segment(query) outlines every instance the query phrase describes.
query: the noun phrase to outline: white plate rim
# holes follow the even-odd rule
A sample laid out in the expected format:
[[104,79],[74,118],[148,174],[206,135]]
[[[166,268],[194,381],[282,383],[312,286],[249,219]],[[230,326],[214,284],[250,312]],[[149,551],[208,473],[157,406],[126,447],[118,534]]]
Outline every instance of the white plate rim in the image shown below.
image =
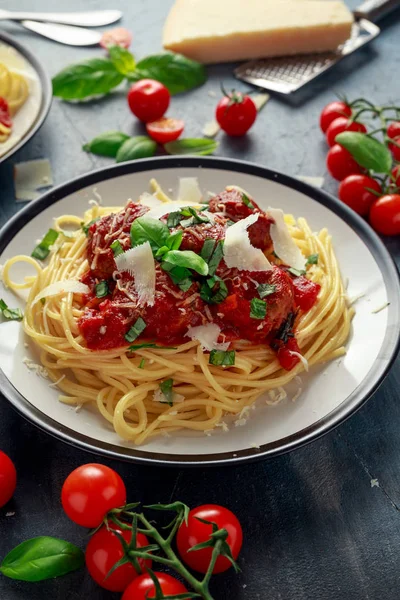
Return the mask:
[[396,265],[383,243],[366,222],[345,205],[328,193],[290,176],[247,161],[227,158],[207,157],[179,157],[171,156],[137,160],[102,168],[79,176],[53,189],[29,204],[14,216],[0,231],[0,253],[2,253],[14,236],[19,231],[34,217],[50,206],[67,196],[89,186],[94,186],[106,180],[133,173],[160,169],[203,168],[230,171],[234,170],[273,181],[302,193],[331,210],[348,224],[371,251],[382,273],[389,300],[387,326],[379,357],[367,375],[352,393],[337,407],[322,419],[288,437],[263,445],[259,449],[249,448],[226,453],[198,455],[169,455],[165,453],[145,452],[135,448],[125,448],[90,438],[56,422],[28,402],[15,388],[0,367],[0,390],[18,412],[41,429],[69,444],[96,454],[100,454],[116,459],[144,464],[187,467],[200,466],[218,466],[230,464],[240,464],[282,454],[300,447],[324,435],[355,413],[381,385],[398,353],[400,342],[400,280]]

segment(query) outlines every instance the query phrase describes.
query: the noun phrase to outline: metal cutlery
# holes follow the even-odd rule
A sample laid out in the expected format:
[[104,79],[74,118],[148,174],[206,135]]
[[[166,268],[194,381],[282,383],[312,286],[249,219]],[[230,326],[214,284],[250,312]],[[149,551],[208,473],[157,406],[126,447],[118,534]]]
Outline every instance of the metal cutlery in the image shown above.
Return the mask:
[[0,10],[0,20],[25,21],[25,20],[42,21],[50,23],[88,27],[97,27],[111,24],[121,19],[123,12],[116,10],[105,10],[91,11],[63,13],[12,11],[4,10]]

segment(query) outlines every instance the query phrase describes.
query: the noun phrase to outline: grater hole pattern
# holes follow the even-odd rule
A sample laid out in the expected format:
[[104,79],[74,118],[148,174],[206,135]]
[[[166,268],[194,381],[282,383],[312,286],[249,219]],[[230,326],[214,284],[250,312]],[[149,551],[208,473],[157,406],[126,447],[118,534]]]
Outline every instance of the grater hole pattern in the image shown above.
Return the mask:
[[296,56],[295,58],[285,57],[281,59],[271,59],[264,61],[258,61],[253,63],[249,63],[246,69],[241,72],[241,76],[249,76],[254,78],[267,79],[270,81],[283,82],[295,84],[314,76],[315,72],[321,71],[337,60],[337,54],[330,54],[318,55],[312,56],[308,55],[304,56]]

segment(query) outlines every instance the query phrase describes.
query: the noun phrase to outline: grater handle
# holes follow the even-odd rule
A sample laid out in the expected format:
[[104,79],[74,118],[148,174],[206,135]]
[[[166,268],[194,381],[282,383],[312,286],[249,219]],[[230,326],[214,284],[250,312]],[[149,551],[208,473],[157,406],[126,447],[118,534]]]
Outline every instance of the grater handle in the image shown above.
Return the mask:
[[400,8],[400,0],[366,0],[362,4],[355,9],[353,13],[356,19],[360,19],[364,18],[375,22],[384,17],[388,15],[397,8]]

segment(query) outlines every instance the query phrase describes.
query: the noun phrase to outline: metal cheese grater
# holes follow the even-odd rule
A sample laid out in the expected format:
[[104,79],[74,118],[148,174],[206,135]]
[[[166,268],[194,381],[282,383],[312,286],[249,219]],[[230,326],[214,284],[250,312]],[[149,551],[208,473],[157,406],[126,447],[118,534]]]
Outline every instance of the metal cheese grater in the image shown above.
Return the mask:
[[237,78],[259,87],[283,94],[290,94],[296,91],[332,67],[341,60],[378,36],[381,30],[374,22],[387,15],[395,9],[400,7],[400,0],[367,0],[353,12],[355,18],[350,39],[335,52],[290,56],[249,61],[235,69],[234,73]]

